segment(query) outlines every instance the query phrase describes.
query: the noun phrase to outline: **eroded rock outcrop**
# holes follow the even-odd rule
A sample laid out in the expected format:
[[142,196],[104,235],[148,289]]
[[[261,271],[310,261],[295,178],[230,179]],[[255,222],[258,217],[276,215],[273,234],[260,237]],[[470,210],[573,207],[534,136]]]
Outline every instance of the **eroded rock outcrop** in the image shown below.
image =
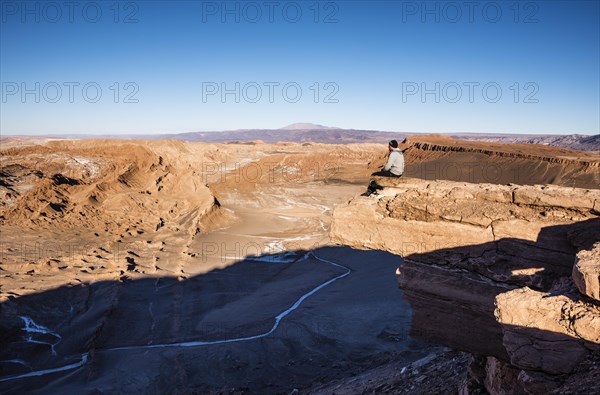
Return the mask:
[[0,304],[15,292],[19,294],[50,289],[71,282],[110,280],[124,276],[136,276],[164,270],[170,273],[182,274],[181,264],[189,257],[189,246],[199,234],[224,225],[230,218],[207,185],[201,161],[216,152],[214,148],[167,141],[158,142],[98,140],[52,141],[46,145],[17,147],[0,150],[0,226],[3,232],[0,247],[0,263],[6,276],[1,281]]
[[596,300],[600,300],[600,243],[596,243],[591,250],[583,250],[578,253],[572,274],[575,284],[580,292]]
[[503,343],[510,357],[511,363],[516,367],[556,374],[571,373],[578,364],[588,355],[588,351],[600,349],[600,307],[582,300],[569,278],[561,278],[549,292],[541,292],[526,287],[499,294],[496,298],[495,316],[503,329]]
[[599,218],[600,191],[552,186],[512,186],[412,179],[389,180],[383,179],[379,181],[384,189],[377,198],[357,197],[349,203],[336,207],[331,234],[336,241],[364,248],[388,250],[414,261],[470,271],[501,283],[548,288],[557,275],[571,275],[576,249],[568,237],[578,228],[595,228],[588,225],[570,226],[575,223]]
[[592,299],[597,286],[597,243],[594,250],[580,252],[574,269],[577,251],[590,249],[594,242],[600,240],[600,191],[566,187],[477,184],[404,178],[377,180],[384,188],[377,197],[358,197],[335,209],[331,235],[335,241],[361,248],[383,249],[403,256],[405,262],[397,271],[400,286],[413,308],[412,334],[476,355],[481,376],[463,387],[463,393],[473,393],[478,384],[491,393],[532,393],[555,390],[593,353],[600,349],[600,306]]

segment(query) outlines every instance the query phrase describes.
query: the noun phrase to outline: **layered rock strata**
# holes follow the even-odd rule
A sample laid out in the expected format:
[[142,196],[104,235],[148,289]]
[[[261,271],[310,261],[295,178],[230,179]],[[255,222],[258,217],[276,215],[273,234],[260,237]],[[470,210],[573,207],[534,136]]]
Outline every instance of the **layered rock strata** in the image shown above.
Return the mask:
[[598,249],[600,237],[600,190],[535,185],[531,186],[482,184],[402,178],[376,180],[383,188],[377,196],[359,197],[335,209],[331,235],[334,241],[360,248],[387,250],[403,256],[404,262],[397,271],[399,284],[414,309],[411,334],[474,354],[470,376],[463,388],[463,393],[474,393],[483,389],[493,393],[534,393],[556,391],[600,350],[600,305],[598,301]]

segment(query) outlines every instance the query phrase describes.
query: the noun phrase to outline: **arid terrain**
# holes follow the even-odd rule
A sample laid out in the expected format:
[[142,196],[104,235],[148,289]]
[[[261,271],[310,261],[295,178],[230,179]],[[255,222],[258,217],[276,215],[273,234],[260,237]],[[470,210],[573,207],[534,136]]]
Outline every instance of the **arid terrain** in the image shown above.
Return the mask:
[[[259,141],[272,144],[284,141],[300,143],[311,142],[316,143],[339,144],[383,143],[392,139],[401,141],[415,133],[369,130],[345,129],[308,123],[296,123],[277,129],[245,129],[235,130],[145,135],[101,135],[95,137],[110,138],[130,138],[156,140],[171,139],[192,142],[222,143]],[[600,135],[570,134],[566,135],[526,134],[461,133],[448,133],[443,136],[468,141],[492,142],[506,144],[529,144],[531,149],[537,149],[531,144],[578,150],[600,152]],[[24,140],[28,137],[21,137],[3,136],[0,140],[5,145]],[[87,138],[91,136],[72,134],[54,136],[53,139],[68,138]],[[39,141],[42,137],[29,137]]]
[[597,385],[599,338],[598,254],[600,203],[600,154],[541,145],[456,140],[445,136],[410,136],[405,142],[406,175],[398,180],[378,179],[383,188],[378,196],[361,196],[375,171],[386,161],[386,143],[334,144],[286,142],[216,143],[158,140],[7,138],[0,149],[0,393],[438,393],[567,392]]

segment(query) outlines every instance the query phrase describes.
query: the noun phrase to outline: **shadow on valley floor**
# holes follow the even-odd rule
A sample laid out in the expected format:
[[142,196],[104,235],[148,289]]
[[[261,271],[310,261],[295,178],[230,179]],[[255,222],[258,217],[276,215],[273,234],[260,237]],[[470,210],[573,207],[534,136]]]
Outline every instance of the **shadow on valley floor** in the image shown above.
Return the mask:
[[[306,388],[318,383],[359,373],[368,367],[392,361],[405,360],[407,364],[429,353],[433,346],[411,339],[408,334],[411,312],[397,285],[394,272],[402,261],[398,256],[380,251],[364,251],[343,247],[326,247],[309,252],[301,251],[280,255],[269,255],[246,259],[231,266],[186,279],[166,277],[104,282],[61,287],[53,290],[11,299],[0,306],[0,393],[94,393],[153,393],[197,391],[206,392],[234,388],[263,393],[288,393],[295,388]],[[15,378],[41,371],[47,374]]]
[[[600,345],[541,327],[530,327],[537,322],[541,322],[543,300],[550,295],[563,295],[573,302],[583,302],[594,310],[598,303],[579,294],[570,278],[577,250],[590,248],[594,242],[600,240],[600,218],[593,219],[567,225],[549,226],[541,229],[535,241],[513,238],[505,238],[482,244],[440,249],[425,253],[415,253],[406,256],[404,265],[399,268],[398,278],[406,300],[411,304],[413,314],[410,334],[418,338],[446,345],[455,349],[479,355],[494,356],[508,362],[515,358],[532,369],[568,373],[593,350],[600,350]],[[526,286],[545,293],[538,306],[529,305],[530,310],[517,311],[522,305],[509,306],[510,312],[528,318],[528,326],[513,325],[509,322],[499,323],[494,313],[497,297],[502,294]],[[556,309],[560,317],[560,303]]]
[[[412,363],[440,347],[414,339],[419,338],[475,354],[496,356],[505,361],[511,361],[502,337],[509,331],[512,337],[548,345],[561,360],[582,361],[594,346],[569,336],[540,329],[499,324],[494,317],[494,302],[497,295],[524,285],[548,291],[554,279],[569,275],[576,250],[596,240],[600,219],[542,229],[536,241],[506,239],[480,245],[442,249],[422,254],[412,254],[405,259],[387,252],[357,250],[342,246],[249,258],[228,267],[190,278],[150,277],[68,286],[12,299],[0,305],[0,393],[216,393],[235,389],[234,393],[287,393],[354,376],[390,361]],[[541,360],[555,362],[542,352],[531,352],[533,368]],[[399,266],[401,291],[393,274]]]

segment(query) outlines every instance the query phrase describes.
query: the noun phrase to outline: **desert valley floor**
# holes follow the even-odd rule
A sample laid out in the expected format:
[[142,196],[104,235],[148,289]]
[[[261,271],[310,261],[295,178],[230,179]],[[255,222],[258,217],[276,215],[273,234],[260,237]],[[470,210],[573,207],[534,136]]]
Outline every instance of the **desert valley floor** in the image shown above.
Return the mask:
[[[395,270],[404,263],[401,256],[388,251],[343,245],[330,239],[334,207],[343,205],[365,191],[371,174],[384,162],[385,146],[373,144],[330,145],[311,143],[260,143],[211,144],[174,141],[59,140],[51,141],[13,141],[4,144],[0,154],[1,233],[0,294],[0,393],[253,393],[336,392],[328,386],[393,364],[397,373],[447,354],[445,363],[467,365],[464,355],[410,335],[413,312],[398,286]],[[533,154],[521,146],[503,150],[493,144],[463,143],[433,137],[413,141],[407,155],[408,172],[417,177],[458,181],[527,184],[543,183],[590,189],[598,185],[597,158],[595,154],[540,146]],[[386,239],[371,223],[356,223],[356,232]],[[489,167],[458,174],[456,169],[485,158]],[[450,392],[454,392],[465,374],[443,378]],[[410,386],[423,382],[425,376],[413,375]],[[346,387],[344,394],[359,390]]]

